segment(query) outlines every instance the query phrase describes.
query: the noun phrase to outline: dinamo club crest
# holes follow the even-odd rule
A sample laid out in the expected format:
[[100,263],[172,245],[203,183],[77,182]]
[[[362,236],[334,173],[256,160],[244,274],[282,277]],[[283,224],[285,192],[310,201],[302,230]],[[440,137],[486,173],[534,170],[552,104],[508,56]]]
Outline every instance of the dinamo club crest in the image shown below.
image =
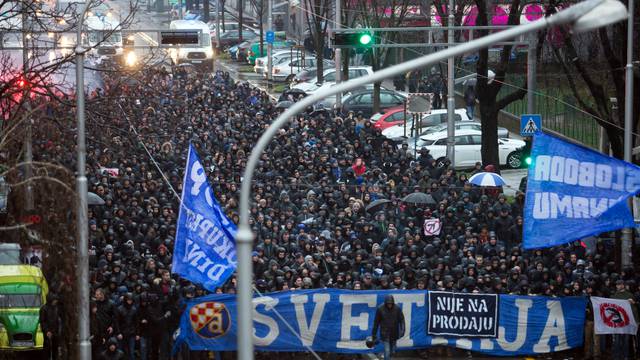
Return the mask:
[[190,311],[190,319],[192,327],[196,333],[202,337],[211,339],[223,336],[229,329],[231,322],[229,311],[224,304],[216,302],[203,302],[192,307]]

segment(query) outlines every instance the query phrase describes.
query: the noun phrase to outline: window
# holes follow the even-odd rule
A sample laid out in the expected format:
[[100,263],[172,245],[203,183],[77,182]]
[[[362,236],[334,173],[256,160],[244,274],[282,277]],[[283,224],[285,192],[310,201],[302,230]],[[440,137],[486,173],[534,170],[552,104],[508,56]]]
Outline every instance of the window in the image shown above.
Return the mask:
[[471,144],[476,145],[481,145],[481,135],[472,135],[470,136],[471,140]]
[[453,139],[455,139],[455,145],[469,145],[470,143],[468,137],[469,136],[457,136]]
[[[448,116],[446,112],[445,113],[439,114],[441,123],[446,123],[448,120]],[[455,122],[459,122],[463,120],[462,119],[460,115],[456,113],[454,113],[454,120]]]
[[433,126],[438,124],[441,123],[440,116],[438,115],[429,115],[421,119],[421,125],[422,127]]
[[433,145],[437,145],[442,146],[446,145],[446,140],[448,139],[444,138],[442,139],[436,140],[433,144]]
[[365,105],[369,104],[373,104],[373,100],[372,95],[371,93],[366,93],[359,96],[357,103]]
[[0,294],[0,308],[22,308],[33,307],[38,308],[42,305],[41,302],[41,294]]
[[392,105],[397,103],[397,100],[394,94],[386,92],[381,92],[380,97],[380,103],[383,104],[388,105]]
[[361,72],[363,70],[349,70],[349,78],[351,79],[359,77],[363,75]]
[[324,77],[324,81],[333,82],[335,82],[335,71],[325,75]]
[[404,111],[400,111],[396,112],[390,116],[388,116],[385,120],[385,122],[391,122],[400,121],[404,121]]

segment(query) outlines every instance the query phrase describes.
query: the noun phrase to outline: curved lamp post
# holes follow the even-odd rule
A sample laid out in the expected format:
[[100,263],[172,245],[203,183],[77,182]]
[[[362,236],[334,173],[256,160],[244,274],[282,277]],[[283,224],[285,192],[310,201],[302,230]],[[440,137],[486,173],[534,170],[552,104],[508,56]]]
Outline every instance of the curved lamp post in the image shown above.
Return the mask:
[[511,39],[549,27],[570,24],[573,32],[583,32],[609,25],[627,18],[627,10],[623,4],[616,0],[587,0],[563,10],[549,17],[543,18],[531,23],[517,26],[453,47],[378,71],[370,75],[354,79],[315,93],[297,102],[278,117],[264,133],[255,145],[247,163],[241,187],[239,210],[240,220],[239,229],[236,236],[238,267],[238,360],[253,360],[252,288],[252,269],[251,254],[254,236],[249,226],[251,187],[254,171],[258,164],[261,155],[277,132],[291,119],[311,105],[327,97],[355,89],[364,85],[384,80],[417,68],[421,68],[454,57],[489,47],[493,44]]

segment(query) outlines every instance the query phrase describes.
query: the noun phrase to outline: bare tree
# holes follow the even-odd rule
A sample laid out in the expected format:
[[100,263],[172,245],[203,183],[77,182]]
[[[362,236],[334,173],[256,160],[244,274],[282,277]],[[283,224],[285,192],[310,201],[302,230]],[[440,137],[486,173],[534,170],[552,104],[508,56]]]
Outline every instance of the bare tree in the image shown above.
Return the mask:
[[[28,245],[39,245],[43,247],[43,269],[51,290],[61,295],[64,309],[64,327],[67,335],[63,345],[63,358],[74,358],[73,350],[77,335],[75,273],[75,207],[73,147],[67,147],[60,140],[74,138],[75,124],[74,83],[69,80],[73,79],[75,55],[73,49],[76,28],[80,26],[77,7],[71,4],[63,8],[38,0],[13,1],[1,0],[0,5],[0,120],[0,161],[3,165],[0,174],[9,184],[11,191],[8,204],[8,215],[0,224],[0,236],[3,240]],[[96,43],[84,44],[88,53],[104,43],[111,35],[129,25],[138,6],[136,2],[128,6],[128,15],[121,18],[118,28],[105,32],[103,38]],[[34,160],[28,163],[23,160],[23,150],[26,139],[32,139]],[[25,196],[27,185],[33,190],[33,208],[27,211]],[[88,11],[92,12],[104,7],[102,1],[91,1]],[[24,177],[25,165],[31,169],[32,177]],[[35,213],[41,221],[36,223],[30,220]]]
[[[359,12],[361,16],[360,20],[364,28],[370,28],[389,27],[393,28],[401,26],[407,13],[407,8],[409,4],[409,0],[374,0],[366,2],[358,2]],[[372,68],[376,71],[388,65],[388,60],[389,48],[377,48],[373,47],[370,52]],[[387,43],[394,43],[398,37],[398,32],[380,32],[373,35],[376,43],[384,44]],[[373,104],[373,113],[379,112],[380,108],[380,94],[381,82],[374,83]]]
[[318,83],[323,81],[324,64],[323,63],[326,37],[327,33],[327,28],[330,17],[331,2],[328,0],[305,0],[307,5],[305,15],[306,21],[310,30],[310,36],[316,56],[317,72]]
[[[477,76],[476,92],[478,96],[481,120],[482,138],[481,152],[483,163],[486,165],[493,164],[499,169],[497,128],[499,111],[515,101],[522,99],[527,92],[527,84],[526,80],[515,90],[499,98],[500,91],[505,83],[506,75],[517,70],[518,65],[510,60],[513,45],[503,45],[501,49],[500,59],[495,65],[495,81],[489,82],[487,76],[489,68],[489,49],[483,49],[479,51],[479,58],[476,68]],[[476,23],[479,27],[489,25],[489,14],[494,13],[495,4],[489,0],[475,0],[478,11],[478,15]],[[513,26],[518,25],[524,3],[520,0],[515,0],[511,3],[508,19],[508,25]],[[547,34],[546,30],[538,33],[538,49],[537,56],[540,60],[542,46]],[[475,30],[482,36],[488,35],[488,30]]]
[[254,9],[258,18],[259,30],[259,48],[260,56],[264,56],[265,53],[264,48],[264,19],[266,15],[266,7],[265,0],[250,0],[250,4]]
[[[561,40],[562,46],[548,46],[557,62],[561,65],[562,73],[571,92],[579,107],[592,115],[607,134],[613,155],[619,158],[623,158],[624,152],[624,132],[625,80],[627,22],[623,21],[606,28],[602,28],[590,35],[589,42],[596,47],[589,57],[581,49],[580,42],[585,40],[578,36],[571,36],[564,31]],[[633,74],[634,78],[633,129],[634,134],[632,146],[639,146],[640,140],[637,134],[640,133],[640,101],[637,101],[640,91],[640,73],[636,67]],[[635,41],[633,50],[637,60],[640,50],[640,43]],[[616,97],[619,111],[614,111],[610,98]],[[640,18],[640,8],[636,5],[634,11],[635,19]],[[636,25],[634,39],[638,39],[640,29]],[[559,0],[557,5],[567,5],[568,1]],[[623,1],[627,6],[629,1]]]

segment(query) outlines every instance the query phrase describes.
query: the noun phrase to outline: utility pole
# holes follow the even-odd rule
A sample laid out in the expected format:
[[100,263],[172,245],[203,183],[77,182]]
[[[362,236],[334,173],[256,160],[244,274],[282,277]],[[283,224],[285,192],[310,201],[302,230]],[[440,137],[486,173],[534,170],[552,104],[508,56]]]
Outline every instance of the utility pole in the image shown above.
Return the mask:
[[[633,95],[633,42],[634,0],[628,0],[628,7],[627,42],[627,61],[625,69],[625,95],[624,152],[624,160],[628,162],[632,162],[632,157],[633,139],[632,135],[633,127],[633,104],[634,100]],[[622,268],[632,266],[632,229],[625,227],[622,231],[621,258],[621,262]],[[632,202],[632,197],[630,197],[628,203],[631,210],[633,209]]]
[[536,34],[529,34],[529,43],[527,55],[527,114],[535,114],[535,102],[536,80],[537,66],[536,61],[536,57],[537,38]]
[[243,1],[245,0],[238,0],[237,5],[238,3],[238,10],[239,34],[239,42],[243,42],[242,29],[243,31]]
[[[454,113],[455,109],[454,78],[454,57],[452,56],[448,58],[447,75],[447,88],[448,92],[447,99],[447,141],[446,152],[447,158],[451,161],[451,165],[455,167],[455,132]],[[447,32],[448,36],[448,48],[452,48],[454,45],[454,32],[453,28],[455,20],[454,17],[454,0],[449,0],[448,17],[448,28]]]
[[220,0],[216,0],[216,43],[219,48],[220,44],[220,34],[222,30],[220,24],[220,14],[224,12],[224,9],[220,9]]
[[[272,81],[273,73],[272,75],[273,67],[273,63],[272,59],[273,51],[273,43],[268,41],[267,48],[267,74],[268,88],[271,89],[272,87]],[[268,31],[273,31],[273,23],[272,14],[273,0],[268,0],[267,5],[267,27]]]
[[[337,47],[334,51],[334,60],[336,68],[335,76],[336,80],[336,83],[340,83],[342,79],[341,66],[341,49]],[[337,30],[341,29],[341,0],[335,0],[335,29]],[[339,110],[341,107],[341,95],[340,93],[336,95],[336,105]]]
[[91,360],[90,325],[90,305],[88,239],[88,187],[86,175],[86,145],[85,122],[84,81],[84,54],[86,50],[82,43],[82,32],[85,15],[92,0],[86,0],[83,4],[77,27],[77,36],[75,49],[76,83],[77,138],[77,166],[76,191],[78,196],[76,222],[78,240],[77,247],[77,296],[78,318],[78,355],[80,360]]
[[[22,80],[24,85],[22,93],[25,112],[25,120],[26,128],[24,146],[24,160],[25,164],[23,167],[25,180],[31,179],[33,174],[32,165],[33,156],[32,151],[32,122],[30,98],[29,59],[29,48],[27,45],[29,38],[30,27],[28,23],[29,21],[27,13],[28,9],[24,2],[22,5],[22,39],[23,49],[22,51],[23,61]],[[34,210],[33,188],[31,182],[26,181],[25,201],[24,208],[26,212],[30,212]]]

